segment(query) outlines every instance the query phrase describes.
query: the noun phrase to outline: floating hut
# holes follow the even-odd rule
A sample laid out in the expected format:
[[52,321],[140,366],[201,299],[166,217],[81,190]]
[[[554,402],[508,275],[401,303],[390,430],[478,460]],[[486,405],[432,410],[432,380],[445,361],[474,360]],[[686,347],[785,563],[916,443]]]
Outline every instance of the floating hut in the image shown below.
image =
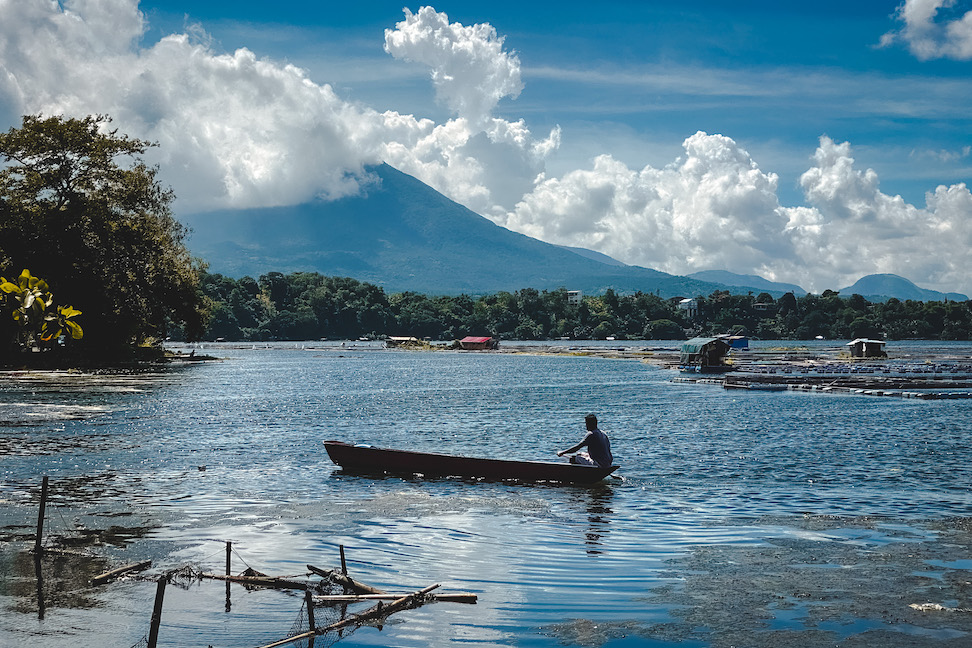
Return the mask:
[[887,354],[884,349],[885,343],[884,341],[862,338],[858,338],[847,344],[849,348],[851,357],[858,358],[868,358],[873,357],[886,358]]
[[726,358],[731,348],[729,343],[724,337],[698,337],[687,341],[681,346],[680,364],[683,371],[710,372],[721,372],[730,371],[733,367],[726,362]]

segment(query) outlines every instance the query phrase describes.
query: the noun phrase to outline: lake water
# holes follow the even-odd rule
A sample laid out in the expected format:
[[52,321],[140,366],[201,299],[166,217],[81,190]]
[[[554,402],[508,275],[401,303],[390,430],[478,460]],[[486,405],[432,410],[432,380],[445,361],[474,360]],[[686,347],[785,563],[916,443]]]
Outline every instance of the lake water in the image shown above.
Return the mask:
[[[152,558],[153,573],[187,564],[222,573],[226,540],[234,543],[234,573],[250,566],[271,575],[304,575],[306,564],[337,568],[344,545],[350,573],[360,581],[392,591],[414,591],[432,583],[480,596],[477,606],[439,603],[396,614],[382,628],[362,627],[340,640],[344,646],[889,646],[972,646],[972,400],[933,401],[797,392],[749,392],[673,382],[676,373],[639,361],[560,356],[390,351],[370,345],[288,344],[256,349],[206,348],[223,361],[128,374],[4,374],[0,393],[0,646],[133,646],[147,634],[156,584],[135,578],[92,589],[85,580],[113,566]],[[320,442],[326,439],[459,454],[549,460],[582,437],[586,413],[595,412],[610,435],[622,478],[587,487],[346,475],[329,461]],[[248,591],[234,584],[227,607],[225,584],[208,580],[166,590],[159,646],[260,646],[287,636],[301,608],[302,597],[278,591]],[[44,611],[38,609],[37,575],[30,555],[42,475],[51,477],[48,535],[79,536],[79,555],[47,556],[42,566]],[[927,602],[945,608],[923,612],[908,606]],[[972,346],[955,344],[949,349],[972,358]]]

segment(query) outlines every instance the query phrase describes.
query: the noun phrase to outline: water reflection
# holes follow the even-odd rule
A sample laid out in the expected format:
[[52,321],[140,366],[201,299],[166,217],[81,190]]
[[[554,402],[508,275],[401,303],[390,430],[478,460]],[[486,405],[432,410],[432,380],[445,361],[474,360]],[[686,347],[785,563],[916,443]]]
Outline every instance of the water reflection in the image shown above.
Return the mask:
[[610,531],[609,526],[614,512],[611,505],[615,497],[614,487],[607,483],[599,483],[583,489],[573,490],[574,500],[578,507],[583,509],[586,515],[585,545],[587,555],[597,555],[603,553],[605,538]]
[[24,614],[36,614],[42,621],[50,608],[70,608],[89,609],[101,605],[89,586],[93,577],[107,570],[108,561],[104,558],[78,554],[44,552],[38,556],[25,551],[5,555],[0,554],[0,559],[5,565],[0,576],[0,590],[13,597],[12,611]]

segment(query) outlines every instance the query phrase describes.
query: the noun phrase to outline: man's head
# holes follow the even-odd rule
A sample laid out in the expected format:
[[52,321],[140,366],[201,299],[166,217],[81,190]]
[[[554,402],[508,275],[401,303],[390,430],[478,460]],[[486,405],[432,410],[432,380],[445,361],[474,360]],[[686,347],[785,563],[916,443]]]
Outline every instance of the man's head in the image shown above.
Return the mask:
[[585,416],[585,421],[587,430],[593,430],[597,429],[597,423],[598,425],[597,417],[592,413]]

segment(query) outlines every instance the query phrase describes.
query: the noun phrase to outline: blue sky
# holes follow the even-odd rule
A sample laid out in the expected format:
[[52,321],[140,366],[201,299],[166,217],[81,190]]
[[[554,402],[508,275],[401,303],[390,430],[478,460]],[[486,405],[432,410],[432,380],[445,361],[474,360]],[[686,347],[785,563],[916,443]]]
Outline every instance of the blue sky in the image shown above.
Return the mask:
[[972,2],[942,0],[788,3],[769,2],[435,3],[426,9],[401,3],[66,0],[59,8],[41,0],[1,0],[0,47],[0,126],[10,127],[23,112],[108,112],[125,131],[160,142],[157,159],[183,213],[335,197],[356,191],[355,177],[369,164],[385,160],[498,223],[549,242],[590,247],[628,262],[679,274],[708,268],[754,273],[817,291],[848,285],[864,274],[894,271],[926,287],[972,293],[967,271],[972,234],[972,201],[967,188],[972,168],[972,68]]

